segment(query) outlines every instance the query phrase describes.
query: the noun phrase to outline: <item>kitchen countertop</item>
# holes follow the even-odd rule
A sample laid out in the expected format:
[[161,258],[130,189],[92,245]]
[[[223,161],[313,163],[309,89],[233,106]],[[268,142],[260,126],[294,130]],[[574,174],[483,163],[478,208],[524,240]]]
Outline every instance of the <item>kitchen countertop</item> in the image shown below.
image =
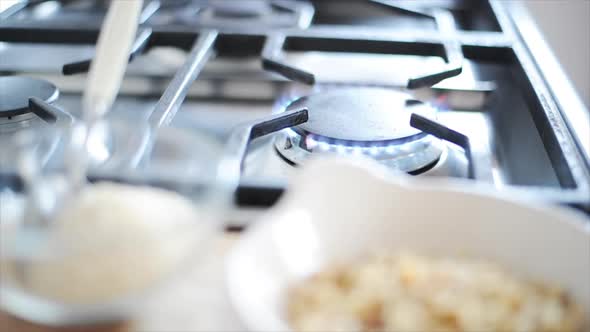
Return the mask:
[[25,322],[0,311],[0,332],[42,332],[51,331],[120,332],[136,331],[147,332],[166,332],[173,331],[177,332],[214,331],[241,331],[245,329],[231,307],[225,288],[224,264],[226,256],[238,237],[238,233],[223,233],[216,241],[210,254],[203,258],[203,262],[192,268],[188,274],[170,286],[169,290],[151,299],[147,302],[139,315],[130,321],[103,325],[65,328],[55,328],[42,326]]

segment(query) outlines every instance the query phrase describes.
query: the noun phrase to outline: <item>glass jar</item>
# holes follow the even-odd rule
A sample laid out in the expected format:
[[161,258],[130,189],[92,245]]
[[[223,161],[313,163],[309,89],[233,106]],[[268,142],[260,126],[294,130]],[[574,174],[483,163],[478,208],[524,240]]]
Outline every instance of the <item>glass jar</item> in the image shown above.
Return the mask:
[[[52,325],[83,324],[126,319],[140,308],[146,297],[165,290],[164,286],[183,276],[188,267],[199,263],[199,258],[221,228],[222,215],[230,201],[230,193],[221,189],[217,170],[222,150],[220,142],[201,132],[173,127],[151,128],[128,119],[120,118],[106,122],[93,131],[86,145],[88,153],[88,177],[92,183],[74,191],[67,176],[71,170],[71,147],[80,143],[73,126],[58,126],[14,136],[12,156],[18,159],[18,170],[24,186],[10,192],[0,190],[0,303],[3,310],[29,321]],[[51,157],[45,160],[46,150],[47,142],[51,142]]]

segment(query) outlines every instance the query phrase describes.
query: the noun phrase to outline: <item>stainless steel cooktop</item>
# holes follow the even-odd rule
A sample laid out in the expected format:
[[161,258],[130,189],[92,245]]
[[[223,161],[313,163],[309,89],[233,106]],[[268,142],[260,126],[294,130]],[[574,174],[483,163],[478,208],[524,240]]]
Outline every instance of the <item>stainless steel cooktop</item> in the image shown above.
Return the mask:
[[[533,41],[536,31],[524,31],[514,21],[527,19],[515,4],[499,1],[388,1],[384,0],[314,1],[278,0],[238,1],[175,0],[171,1],[147,1],[126,77],[111,116],[137,120],[156,130],[164,126],[180,127],[211,136],[220,143],[232,146],[227,153],[234,154],[241,183],[236,196],[242,207],[266,206],[274,202],[295,172],[305,167],[305,161],[323,153],[370,156],[389,167],[418,176],[447,176],[468,178],[555,202],[590,208],[590,161],[584,133],[573,118],[588,113],[573,95],[547,78],[546,70],[561,70],[551,59],[535,57]],[[0,103],[4,109],[31,108],[16,119],[0,112],[0,138],[8,140],[16,121],[21,127],[52,126],[52,114],[58,114],[61,121],[74,121],[80,114],[80,97],[105,7],[105,0],[23,1],[0,14],[0,79],[20,77],[56,87],[59,96],[36,95],[33,84],[23,84],[26,94]],[[137,163],[138,138],[143,136],[141,126],[111,132],[106,154],[93,165],[95,171],[114,170],[121,167],[143,167]],[[5,180],[10,178],[9,158],[3,155],[1,165]],[[194,153],[189,149],[181,149],[179,153]]]

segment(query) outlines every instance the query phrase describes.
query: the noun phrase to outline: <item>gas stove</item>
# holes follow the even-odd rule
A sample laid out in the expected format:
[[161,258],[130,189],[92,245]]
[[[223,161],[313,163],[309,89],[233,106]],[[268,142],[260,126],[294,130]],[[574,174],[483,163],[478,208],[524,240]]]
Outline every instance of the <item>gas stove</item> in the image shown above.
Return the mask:
[[[265,207],[274,203],[297,171],[312,157],[326,153],[373,158],[393,169],[414,175],[466,178],[552,202],[590,209],[590,145],[587,113],[523,9],[514,3],[501,1],[392,1],[386,0],[310,1],[288,0],[152,0],[145,3],[125,80],[110,116],[145,123],[153,132],[169,125],[207,134],[226,146],[226,157],[234,163],[229,175],[240,179],[236,201],[244,208]],[[80,116],[80,99],[101,23],[109,1],[89,0],[31,0],[18,2],[0,12],[0,135],[3,141],[22,129],[74,123]],[[124,128],[96,161],[92,167],[102,178],[106,172],[143,167],[135,161],[146,159],[137,143],[146,134],[139,128]],[[7,160],[1,164],[5,185],[15,185]]]

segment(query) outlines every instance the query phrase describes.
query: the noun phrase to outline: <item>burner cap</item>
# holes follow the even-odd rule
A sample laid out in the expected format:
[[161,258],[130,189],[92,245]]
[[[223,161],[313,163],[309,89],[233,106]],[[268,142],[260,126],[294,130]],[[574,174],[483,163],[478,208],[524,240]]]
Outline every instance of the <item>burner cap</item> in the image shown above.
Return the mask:
[[167,0],[162,3],[161,4],[161,8],[178,8],[182,7],[189,6],[195,1],[192,0]]
[[294,129],[304,136],[310,133],[326,140],[364,142],[373,144],[377,142],[389,143],[400,143],[425,135],[420,131],[411,127],[409,123],[412,112],[418,112],[430,116],[434,116],[434,110],[426,105],[421,104],[408,107],[414,100],[411,96],[405,93],[389,89],[368,87],[348,87],[324,91],[299,99],[291,104],[287,109],[304,108],[309,109],[309,121]]
[[270,5],[265,1],[253,0],[229,1],[221,1],[217,0],[211,2],[216,16],[222,18],[252,18],[262,16],[270,13]]
[[29,97],[36,97],[49,103],[55,101],[59,94],[58,88],[52,84],[46,81],[40,79],[16,76],[4,76],[0,78],[0,117],[9,117],[21,115],[30,112],[29,107]]

